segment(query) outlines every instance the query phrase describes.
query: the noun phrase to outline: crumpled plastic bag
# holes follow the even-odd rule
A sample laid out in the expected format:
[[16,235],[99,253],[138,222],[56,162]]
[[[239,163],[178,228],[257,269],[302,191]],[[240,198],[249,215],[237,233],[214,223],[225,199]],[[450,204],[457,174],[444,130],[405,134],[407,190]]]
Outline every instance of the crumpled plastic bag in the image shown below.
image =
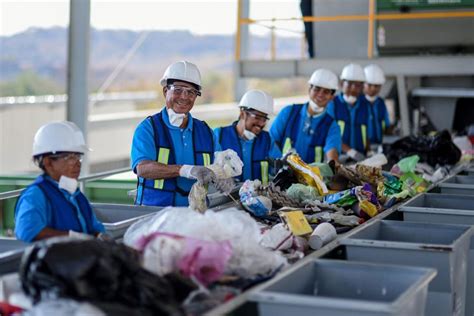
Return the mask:
[[217,280],[223,275],[226,265],[232,254],[232,247],[229,241],[207,241],[173,234],[157,232],[145,237],[139,241],[137,245],[139,250],[143,252],[143,266],[148,270],[162,276],[172,272],[178,271],[187,277],[193,276],[205,286]]
[[400,175],[411,172],[415,172],[414,171],[420,158],[417,154],[412,156],[406,157],[402,159],[396,164],[393,166],[390,172],[395,175]]
[[[216,180],[213,181],[214,186],[222,193],[228,195],[232,190],[234,186],[234,182],[233,177],[239,176],[242,172],[243,163],[237,153],[230,149],[224,150],[226,151],[215,152],[214,157],[214,164],[206,166],[206,167],[214,172],[216,176]],[[190,208],[199,212],[203,212],[207,210],[206,198],[208,191],[208,187],[198,182],[196,182],[191,188],[188,200]]]
[[274,225],[271,229],[265,231],[262,238],[260,242],[261,245],[272,250],[280,250],[280,251],[293,249],[297,251],[304,252],[308,245],[306,239],[298,236],[293,235],[291,231],[282,223]]
[[53,238],[34,244],[25,251],[20,267],[20,276],[24,292],[36,302],[43,300],[62,298],[70,298],[82,301],[88,301],[102,309],[102,304],[109,304],[120,305],[135,309],[139,315],[155,315],[160,314],[179,315],[183,314],[181,304],[190,292],[195,289],[195,285],[180,276],[171,274],[164,277],[160,277],[146,270],[140,266],[138,252],[122,244],[94,239],[90,240],[72,240],[68,238]]
[[124,236],[124,242],[133,247],[137,247],[137,242],[141,238],[155,232],[165,232],[210,241],[222,241],[227,240],[232,244],[233,253],[226,267],[225,273],[237,275],[245,278],[255,276],[260,274],[264,275],[270,273],[287,264],[286,259],[278,252],[274,252],[264,248],[259,243],[262,237],[259,224],[247,213],[235,208],[231,208],[215,212],[211,210],[201,214],[188,208],[167,207],[152,217],[145,218],[129,227]]
[[267,216],[272,209],[272,201],[268,197],[260,195],[257,190],[261,188],[262,184],[260,180],[256,179],[257,180],[246,180],[243,184],[239,190],[240,201],[245,209],[253,214],[258,217]]
[[295,173],[298,180],[301,183],[312,186],[317,188],[320,195],[323,195],[329,193],[329,191],[326,185],[323,181],[318,167],[312,167],[307,164],[300,158],[298,154],[292,153],[287,156],[286,160]]
[[379,168],[386,164],[387,164],[388,161],[385,155],[381,153],[380,153],[372,156],[358,163],[359,165],[363,165],[373,167],[377,167]]
[[321,198],[318,193],[316,189],[313,187],[302,184],[297,183],[292,185],[286,190],[286,192],[289,197],[301,202],[308,200],[317,200],[317,199]]
[[95,306],[89,303],[85,302],[79,302],[74,300],[68,299],[59,299],[55,300],[49,300],[43,301],[36,305],[30,310],[22,314],[25,316],[62,316],[66,315],[71,316],[106,316],[107,314]]

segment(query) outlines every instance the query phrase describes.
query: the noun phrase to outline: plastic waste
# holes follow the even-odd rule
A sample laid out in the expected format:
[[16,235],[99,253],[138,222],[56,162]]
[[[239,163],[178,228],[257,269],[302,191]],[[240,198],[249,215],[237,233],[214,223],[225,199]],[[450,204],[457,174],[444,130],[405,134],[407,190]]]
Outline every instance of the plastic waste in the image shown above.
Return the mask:
[[240,200],[244,208],[251,213],[258,217],[262,217],[268,215],[272,208],[272,201],[268,197],[261,195],[257,192],[262,186],[260,180],[246,180],[241,187],[239,191]]
[[337,224],[343,226],[357,226],[362,223],[365,221],[361,218],[357,216],[353,215],[345,215],[338,213],[333,213],[331,217],[335,224]]
[[96,306],[96,302],[106,304],[112,303],[132,308],[143,315],[156,314],[172,314],[177,315],[184,314],[180,304],[190,292],[195,288],[194,284],[176,275],[170,274],[162,278],[146,270],[140,266],[138,252],[122,244],[97,240],[71,240],[67,238],[52,238],[42,242],[34,244],[26,250],[23,256],[20,268],[20,274],[23,290],[36,302],[43,300],[62,298],[69,298],[90,302]]
[[260,242],[261,245],[272,250],[283,250],[290,249],[293,243],[294,236],[289,229],[287,229],[283,223],[280,223],[275,225],[270,229],[264,232],[263,236]]
[[410,172],[414,172],[415,169],[418,162],[420,158],[418,155],[414,155],[402,159],[395,165],[392,167],[391,172],[392,174],[399,175]]
[[27,316],[62,316],[66,315],[75,316],[106,316],[106,313],[95,306],[89,303],[85,302],[80,302],[70,299],[58,299],[56,300],[49,300],[43,301],[36,305],[30,310],[22,315]]
[[315,200],[319,198],[321,198],[320,197],[317,191],[314,187],[304,185],[299,183],[295,183],[290,186],[286,191],[286,192],[289,197],[294,199],[300,202],[302,202],[306,200]]
[[[234,186],[233,177],[238,176],[242,173],[243,164],[236,152],[230,149],[224,151],[216,152],[214,156],[214,163],[205,167],[213,171],[216,176],[211,183],[220,191],[225,194],[229,194]],[[190,208],[199,212],[203,212],[207,210],[206,198],[208,191],[207,186],[197,181],[191,188],[188,198]]]
[[380,153],[378,154],[376,154],[358,163],[360,165],[362,165],[374,167],[378,167],[379,168],[388,163],[388,161],[384,154]]
[[421,162],[425,162],[434,167],[437,165],[454,165],[461,159],[461,150],[454,144],[448,131],[443,131],[433,136],[413,136],[405,137],[389,145],[384,146],[384,151],[390,164],[392,165],[406,157],[414,155],[418,155]]
[[124,243],[136,248],[138,240],[145,236],[155,232],[171,233],[203,240],[214,241],[223,241],[228,240],[232,246],[233,253],[226,267],[225,273],[237,275],[243,277],[252,277],[259,274],[267,274],[287,264],[286,260],[280,253],[268,250],[259,244],[262,237],[260,226],[249,214],[235,208],[224,209],[217,212],[210,210],[202,214],[187,208],[167,207],[155,215],[137,222],[130,226],[124,236]]
[[286,160],[295,173],[296,176],[299,182],[311,186],[316,187],[320,195],[327,194],[329,192],[325,184],[322,180],[320,173],[319,168],[310,166],[303,161],[297,154],[294,153],[287,156]]
[[169,273],[178,271],[187,277],[193,276],[202,284],[207,285],[219,279],[223,274],[226,265],[232,254],[232,247],[228,241],[208,241],[185,237],[174,234],[164,233],[157,232],[145,237],[138,242],[138,248],[143,254],[143,266],[148,270],[162,276]]

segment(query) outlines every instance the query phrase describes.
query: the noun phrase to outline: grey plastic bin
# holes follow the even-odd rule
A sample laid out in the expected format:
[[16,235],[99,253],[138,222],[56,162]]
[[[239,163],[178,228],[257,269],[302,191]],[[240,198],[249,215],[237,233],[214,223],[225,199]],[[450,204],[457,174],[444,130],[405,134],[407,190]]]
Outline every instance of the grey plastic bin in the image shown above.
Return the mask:
[[472,230],[470,226],[439,224],[432,224],[391,221],[379,221],[367,226],[362,230],[355,233],[351,236],[340,241],[346,248],[347,260],[362,261],[429,267],[437,269],[439,275],[430,283],[427,303],[427,315],[464,315],[465,305],[467,258]]
[[97,219],[103,223],[107,233],[115,239],[121,238],[130,225],[141,219],[155,214],[164,208],[160,207],[128,205],[100,203],[93,203],[92,206]]
[[[449,224],[474,225],[474,204],[466,205],[465,206],[471,209],[454,209],[456,201],[453,201],[449,208],[444,209],[440,208],[431,208],[419,207],[403,206],[398,210],[403,213],[403,218],[407,221],[427,223],[442,223]],[[474,236],[471,237],[470,247],[468,257],[466,296],[466,311],[465,315],[474,315],[474,300],[468,298],[474,298]]]
[[426,193],[418,196],[410,200],[406,203],[401,206],[404,207],[413,207],[431,209],[441,209],[468,210],[474,207],[474,196],[454,194],[446,194]]
[[333,260],[315,260],[309,262],[282,278],[269,282],[267,286],[250,297],[250,301],[257,302],[259,314],[264,316],[293,315],[297,316],[312,315],[336,316],[349,315],[361,316],[402,315],[424,315],[428,284],[436,276],[436,271],[433,269],[364,263],[348,262]]
[[465,195],[474,195],[474,185],[466,184],[444,183],[440,183],[435,187],[428,192],[431,193],[452,194]]
[[0,238],[0,275],[3,275],[9,273],[18,271],[22,256],[24,251],[30,244],[28,244],[16,239],[4,238]]

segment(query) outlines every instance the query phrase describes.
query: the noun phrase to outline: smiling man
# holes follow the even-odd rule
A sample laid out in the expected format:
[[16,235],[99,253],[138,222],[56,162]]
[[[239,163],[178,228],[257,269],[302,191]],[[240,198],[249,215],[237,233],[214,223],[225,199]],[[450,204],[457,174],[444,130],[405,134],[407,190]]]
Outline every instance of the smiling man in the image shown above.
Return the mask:
[[338,80],[336,75],[329,70],[325,69],[318,69],[312,75],[308,82],[310,86],[308,90],[309,97],[309,101],[303,104],[294,104],[286,107],[279,113],[270,130],[271,135],[284,154],[293,147],[303,160],[308,163],[338,160],[338,155],[341,149],[341,139],[339,126],[333,118],[326,112],[326,107],[333,98],[335,92],[338,86]]
[[259,179],[264,184],[268,184],[269,166],[269,158],[281,158],[281,152],[272,140],[268,132],[263,130],[273,111],[274,102],[272,97],[263,91],[259,90],[250,90],[244,94],[239,103],[240,112],[238,120],[229,126],[217,128],[214,132],[218,143],[223,150],[231,149],[238,153],[239,157],[244,163],[243,173],[239,178],[240,181]]
[[192,117],[190,112],[193,107],[197,97],[201,95],[201,76],[197,66],[187,61],[180,61],[170,65],[166,70],[160,82],[166,104],[160,112],[143,120],[135,130],[131,151],[131,166],[138,178],[138,189],[135,204],[157,206],[187,206],[189,191],[196,180],[203,184],[207,184],[216,179],[215,174],[209,169],[205,167],[213,162],[215,147],[212,131],[205,122]]
[[18,239],[28,242],[58,236],[85,234],[97,236],[104,232],[104,227],[96,218],[87,199],[79,190],[77,180],[80,174],[82,157],[87,148],[82,133],[74,123],[65,121],[49,123],[43,126],[36,133],[33,145],[33,159],[43,172],[34,183],[24,190],[19,199],[15,211],[15,232]]

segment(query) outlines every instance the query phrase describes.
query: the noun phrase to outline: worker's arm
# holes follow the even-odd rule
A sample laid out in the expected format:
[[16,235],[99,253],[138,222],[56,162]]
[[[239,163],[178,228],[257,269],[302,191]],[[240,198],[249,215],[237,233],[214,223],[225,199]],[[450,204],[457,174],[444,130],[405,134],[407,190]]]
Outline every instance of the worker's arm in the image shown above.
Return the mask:
[[36,241],[52,237],[63,236],[68,236],[70,232],[66,231],[62,231],[51,228],[45,227],[47,228],[44,228],[38,233],[34,239]]
[[140,177],[150,179],[165,179],[174,178],[180,176],[179,171],[182,166],[180,165],[168,165],[164,164],[154,161],[148,160],[144,160],[139,163],[136,167],[137,175]]

